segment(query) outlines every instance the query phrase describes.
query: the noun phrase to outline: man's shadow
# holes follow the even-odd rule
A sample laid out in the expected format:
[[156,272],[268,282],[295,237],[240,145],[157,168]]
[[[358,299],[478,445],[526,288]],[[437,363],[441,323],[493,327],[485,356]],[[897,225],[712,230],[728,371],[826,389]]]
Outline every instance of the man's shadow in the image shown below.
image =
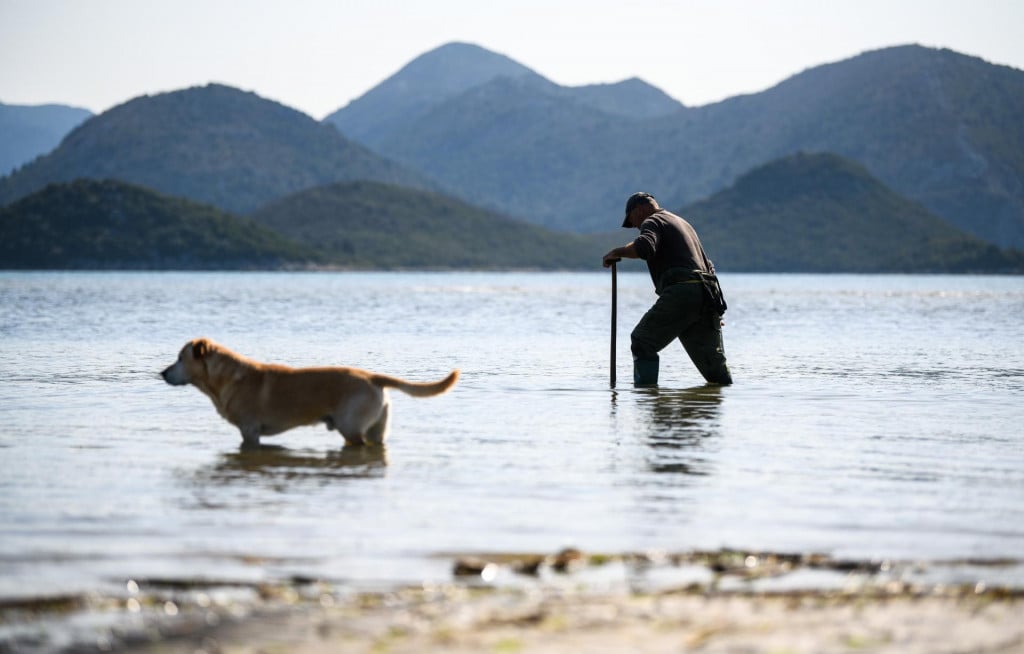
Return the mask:
[[657,388],[639,390],[638,409],[647,423],[646,443],[649,447],[648,466],[652,472],[693,476],[706,476],[713,472],[712,458],[707,450],[720,435],[720,411],[722,400],[722,386],[709,385],[680,390]]

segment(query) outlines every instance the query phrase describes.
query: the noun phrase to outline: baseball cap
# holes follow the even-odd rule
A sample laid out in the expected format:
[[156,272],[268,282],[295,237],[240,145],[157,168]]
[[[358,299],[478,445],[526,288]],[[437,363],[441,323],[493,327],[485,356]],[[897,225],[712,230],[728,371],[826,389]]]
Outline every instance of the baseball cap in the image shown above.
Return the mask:
[[651,194],[644,192],[635,192],[628,199],[625,208],[625,216],[622,225],[624,229],[632,226],[628,224],[628,216],[639,204],[648,202],[654,199]]

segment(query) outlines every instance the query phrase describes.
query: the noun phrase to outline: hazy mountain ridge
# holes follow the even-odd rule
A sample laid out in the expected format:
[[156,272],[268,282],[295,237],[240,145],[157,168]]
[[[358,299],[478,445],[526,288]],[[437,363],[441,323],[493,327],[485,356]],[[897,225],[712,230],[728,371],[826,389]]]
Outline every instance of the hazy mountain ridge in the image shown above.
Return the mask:
[[[739,97],[693,111],[685,135],[705,152],[728,153],[728,157],[709,160],[707,181],[680,192],[704,194],[729,175],[738,175],[752,167],[799,150],[835,152],[865,164],[873,174],[900,193],[919,202],[961,228],[996,243],[1024,245],[1024,159],[1024,127],[1019,119],[1019,107],[1024,106],[1024,72],[945,50],[933,50],[915,45],[869,52],[842,62],[812,68],[762,93]],[[701,168],[694,168],[693,181],[701,180]],[[670,157],[670,143],[658,153]]]
[[711,195],[751,168],[800,150],[832,151],[860,161],[887,184],[964,229],[998,243],[1024,245],[1024,131],[1018,108],[1024,105],[1024,72],[946,50],[902,46],[865,53],[846,60],[808,69],[763,92],[644,119],[625,119],[584,104],[567,89],[533,76],[490,80],[452,97],[412,119],[392,125],[390,134],[377,133],[372,146],[387,156],[433,172],[444,185],[472,201],[552,227],[590,231],[602,229],[601,216],[631,191],[644,187],[677,206]]
[[533,71],[507,57],[494,53],[475,45],[463,43],[450,43],[421,55],[363,95],[325,118],[323,122],[335,125],[343,134],[367,144],[375,143],[381,133],[390,131],[395,124],[415,119],[438,104],[473,87],[499,77],[538,76]]
[[632,78],[615,83],[568,87],[557,85],[530,69],[507,57],[474,45],[463,43],[449,43],[421,55],[359,98],[326,117],[323,121],[335,125],[343,133],[376,149],[382,140],[393,138],[396,130],[420,121],[425,115],[469,92],[495,82],[521,81],[528,88],[557,96],[566,101],[623,118],[648,118],[670,114],[682,108],[681,104],[660,90],[637,78]]
[[64,182],[79,178],[118,179],[237,212],[249,211],[273,199],[301,189],[345,179],[373,179],[423,187],[434,186],[424,176],[404,168],[341,136],[333,126],[324,125],[293,109],[249,93],[219,84],[151,96],[139,97],[92,118],[71,132],[56,150],[0,181],[0,203],[8,203],[55,182]]
[[573,87],[561,87],[568,98],[610,114],[631,118],[652,118],[669,115],[684,109],[684,105],[672,98],[661,90],[637,77],[633,77],[616,83],[596,84]]
[[93,115],[89,110],[58,104],[34,105],[13,105],[0,103],[0,176],[6,175],[18,168],[47,153],[56,148],[67,133]]
[[[582,199],[570,191],[584,187],[588,193],[596,190],[604,179],[592,177],[592,166],[581,167],[550,144],[551,133],[578,133],[589,140],[589,156],[603,160],[619,155],[601,135],[620,128],[624,121],[597,109],[565,100],[554,85],[542,79],[501,77],[476,87],[437,106],[417,120],[404,123],[378,145],[381,152],[390,152],[395,159],[411,167],[429,166],[433,176],[473,203],[555,229],[580,232],[575,210]],[[562,216],[564,220],[544,219],[549,216]],[[622,200],[617,194],[613,202],[620,204]]]

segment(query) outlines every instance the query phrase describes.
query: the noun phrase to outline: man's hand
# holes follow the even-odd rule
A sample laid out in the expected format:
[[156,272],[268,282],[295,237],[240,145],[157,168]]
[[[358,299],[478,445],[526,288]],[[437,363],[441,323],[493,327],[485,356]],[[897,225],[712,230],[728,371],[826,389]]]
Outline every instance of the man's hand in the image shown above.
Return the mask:
[[607,253],[603,257],[603,266],[607,268],[624,258],[637,259],[638,255],[635,248],[634,242],[631,242],[626,245],[621,247],[615,248]]

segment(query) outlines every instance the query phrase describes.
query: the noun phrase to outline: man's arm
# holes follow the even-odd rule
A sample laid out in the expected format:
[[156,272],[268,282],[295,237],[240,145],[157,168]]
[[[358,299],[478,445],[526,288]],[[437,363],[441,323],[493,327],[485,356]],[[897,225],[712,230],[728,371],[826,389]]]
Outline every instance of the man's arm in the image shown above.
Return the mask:
[[633,259],[640,258],[633,241],[623,246],[615,248],[607,253],[603,257],[603,267],[608,268],[614,263],[624,258],[629,258]]

